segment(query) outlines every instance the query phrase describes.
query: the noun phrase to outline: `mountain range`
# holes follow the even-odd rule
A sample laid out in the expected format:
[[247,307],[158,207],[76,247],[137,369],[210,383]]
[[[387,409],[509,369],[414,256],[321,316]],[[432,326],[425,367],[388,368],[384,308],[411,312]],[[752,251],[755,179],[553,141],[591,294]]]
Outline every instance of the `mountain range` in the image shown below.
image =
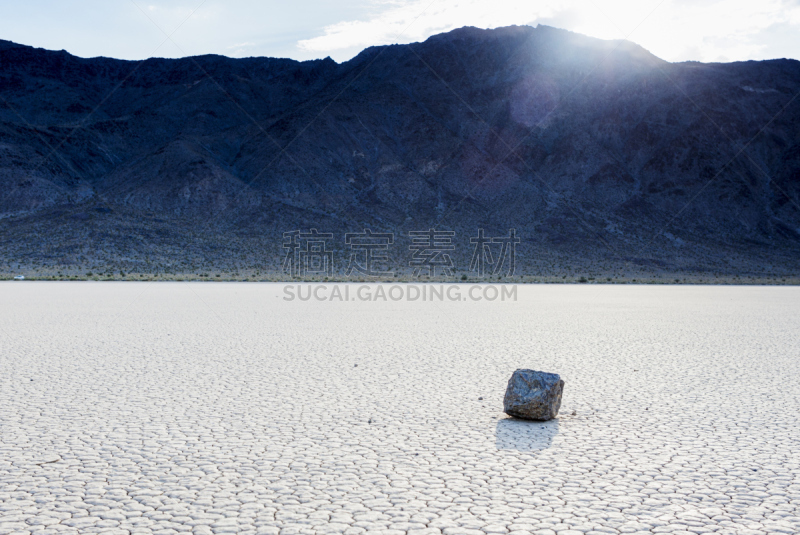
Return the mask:
[[212,272],[278,276],[285,260],[285,231],[329,231],[334,274],[344,274],[351,252],[344,234],[370,230],[394,235],[388,258],[395,272],[411,272],[412,232],[433,229],[450,233],[455,273],[469,275],[475,235],[518,235],[515,275],[542,280],[588,276],[592,279],[797,276],[800,260],[800,61],[785,59],[728,63],[666,62],[629,41],[605,41],[542,25],[483,29],[465,27],[412,44],[370,47],[348,62],[209,56],[136,61],[90,58],[0,41],[0,270],[4,273],[137,273],[203,276]]

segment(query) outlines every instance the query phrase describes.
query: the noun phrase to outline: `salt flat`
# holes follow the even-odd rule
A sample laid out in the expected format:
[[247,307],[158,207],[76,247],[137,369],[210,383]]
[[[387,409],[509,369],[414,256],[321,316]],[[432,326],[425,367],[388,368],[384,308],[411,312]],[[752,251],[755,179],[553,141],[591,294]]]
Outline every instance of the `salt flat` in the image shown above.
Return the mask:
[[[656,286],[519,286],[517,302],[284,302],[283,285],[247,283],[66,283],[0,282],[0,533],[426,533],[465,534],[500,533],[799,533],[800,522],[800,288]],[[502,414],[502,397],[510,373],[519,366],[558,372],[566,382],[560,418],[546,423],[514,421]]]

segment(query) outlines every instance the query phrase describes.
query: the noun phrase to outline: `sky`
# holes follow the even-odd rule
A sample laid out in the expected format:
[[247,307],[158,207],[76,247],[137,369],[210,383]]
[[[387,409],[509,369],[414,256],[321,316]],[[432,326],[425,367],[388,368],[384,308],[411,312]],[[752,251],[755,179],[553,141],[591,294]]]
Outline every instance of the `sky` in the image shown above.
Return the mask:
[[127,59],[141,59],[151,57],[179,57],[212,53],[235,57],[260,56],[287,57],[302,60],[330,57],[337,61],[346,61],[368,46],[421,41],[432,35],[464,26],[490,27],[545,24],[604,39],[629,39],[665,60],[719,62],[781,58],[800,59],[800,0],[639,0],[634,2],[613,0],[251,0],[25,0],[0,0],[0,39],[55,50],[64,50],[82,57],[106,56]]

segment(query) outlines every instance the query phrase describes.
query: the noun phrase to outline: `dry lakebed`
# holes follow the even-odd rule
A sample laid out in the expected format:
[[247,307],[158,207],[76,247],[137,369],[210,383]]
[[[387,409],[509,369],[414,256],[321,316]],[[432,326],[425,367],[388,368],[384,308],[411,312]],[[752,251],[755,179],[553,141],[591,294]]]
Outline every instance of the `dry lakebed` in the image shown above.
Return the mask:
[[[23,533],[482,534],[502,533],[564,535],[632,533],[794,534],[800,525],[800,287],[577,285],[518,285],[516,301],[315,301],[287,300],[283,283],[0,282],[0,534]],[[566,383],[558,418],[545,422],[514,420],[501,412],[506,382],[517,367],[558,373]]]

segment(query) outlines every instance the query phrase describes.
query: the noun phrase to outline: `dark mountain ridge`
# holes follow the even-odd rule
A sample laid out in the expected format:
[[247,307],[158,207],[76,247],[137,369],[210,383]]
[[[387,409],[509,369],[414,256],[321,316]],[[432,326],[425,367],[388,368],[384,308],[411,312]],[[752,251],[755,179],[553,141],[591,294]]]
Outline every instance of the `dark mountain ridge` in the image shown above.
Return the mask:
[[463,28],[413,44],[368,48],[348,62],[207,56],[137,61],[88,58],[0,41],[0,253],[9,267],[38,265],[185,271],[217,268],[275,270],[280,262],[282,231],[314,227],[341,234],[368,228],[396,232],[401,249],[408,231],[432,228],[454,230],[464,244],[457,263],[466,271],[470,237],[481,227],[497,235],[515,227],[520,237],[521,273],[555,275],[567,269],[613,273],[644,271],[744,273],[796,273],[800,243],[800,61],[782,60],[722,64],[668,63],[630,42],[604,41],[545,26],[489,29]]

